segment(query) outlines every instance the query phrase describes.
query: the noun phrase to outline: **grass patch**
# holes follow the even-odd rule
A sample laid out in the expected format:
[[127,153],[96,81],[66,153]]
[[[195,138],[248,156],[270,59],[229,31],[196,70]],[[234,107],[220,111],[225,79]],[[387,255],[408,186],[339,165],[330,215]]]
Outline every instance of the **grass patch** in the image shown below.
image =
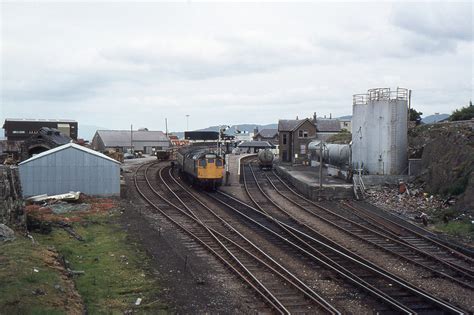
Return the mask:
[[[41,246],[33,245],[31,240],[17,235],[17,240],[0,245],[0,314],[63,314],[70,310],[72,305],[66,305],[66,299],[70,292],[63,293],[54,287],[57,286],[67,291],[68,286],[62,274],[54,267],[55,253],[48,250]],[[34,272],[35,268],[39,272]]]
[[[165,313],[166,307],[156,300],[159,290],[158,284],[149,273],[149,260],[145,254],[136,244],[130,243],[125,232],[123,232],[108,213],[98,213],[82,217],[81,221],[73,224],[75,231],[83,237],[84,241],[80,242],[70,236],[64,231],[60,229],[54,229],[50,235],[35,235],[42,244],[54,246],[65,258],[70,263],[70,269],[84,271],[84,275],[75,276],[76,286],[83,299],[90,314],[113,313],[122,313],[128,310],[132,310],[144,313]],[[141,306],[137,307],[133,305],[138,297],[143,299]],[[146,306],[153,302],[151,306]]]
[[435,226],[436,230],[441,231],[454,236],[466,238],[470,239],[474,239],[474,224],[468,221],[451,221],[447,223],[437,223]]

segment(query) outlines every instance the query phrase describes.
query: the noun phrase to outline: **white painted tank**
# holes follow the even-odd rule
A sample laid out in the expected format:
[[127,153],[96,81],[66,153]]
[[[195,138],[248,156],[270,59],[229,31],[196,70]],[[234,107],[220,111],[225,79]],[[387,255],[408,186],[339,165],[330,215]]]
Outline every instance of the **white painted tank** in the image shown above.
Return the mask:
[[[345,166],[350,164],[351,152],[351,146],[348,144],[332,144],[328,143],[323,145],[323,161],[328,164],[338,166]],[[319,161],[320,155],[320,141],[316,140],[311,142],[308,146],[309,152],[310,150],[311,155],[315,160]]]
[[352,138],[352,162],[355,169],[361,166],[371,174],[384,174],[397,175],[403,173],[407,166],[407,132],[408,106],[408,90],[400,88],[393,91],[388,88],[379,88],[368,90],[367,94],[353,95]]

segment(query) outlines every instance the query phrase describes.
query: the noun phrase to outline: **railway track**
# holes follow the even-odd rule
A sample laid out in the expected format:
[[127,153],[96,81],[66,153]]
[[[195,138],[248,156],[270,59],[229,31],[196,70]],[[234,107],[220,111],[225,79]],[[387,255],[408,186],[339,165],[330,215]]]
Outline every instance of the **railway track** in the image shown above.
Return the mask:
[[402,222],[388,216],[383,216],[371,210],[371,206],[364,203],[358,203],[356,204],[347,202],[343,205],[354,212],[356,216],[374,224],[378,224],[383,226],[385,230],[390,232],[394,235],[401,241],[432,255],[458,269],[462,270],[469,275],[474,276],[474,259],[472,254],[464,253],[457,249],[452,247],[437,239],[435,235],[421,228],[417,228],[406,222]]
[[253,214],[255,220],[266,218],[265,226],[272,226],[278,235],[282,235],[283,239],[299,244],[301,250],[311,257],[332,267],[337,273],[363,290],[367,291],[392,306],[400,307],[399,311],[419,313],[451,313],[460,314],[464,311],[413,286],[402,279],[371,263],[335,243],[308,226],[294,219],[290,214],[275,203],[264,191],[255,177],[250,166],[244,167],[243,175],[245,189],[249,197],[258,209],[247,207],[247,214]]
[[314,202],[306,198],[297,192],[284,181],[279,176],[273,172],[260,172],[260,180],[268,182],[273,189],[280,195],[301,210],[338,229],[343,231],[349,235],[357,238],[389,253],[397,257],[424,268],[430,272],[436,277],[443,277],[450,280],[471,290],[474,290],[474,278],[470,272],[441,259],[430,252],[406,242],[395,234],[386,229],[384,225],[379,222],[367,220],[361,215],[350,213],[344,213],[344,215]]
[[[133,180],[139,193],[150,205],[191,237],[204,248],[212,254],[253,290],[274,312],[282,314],[301,313],[299,314],[318,313],[341,314],[338,310],[307,286],[298,278],[240,233],[227,222],[221,219],[209,208],[192,195],[193,194],[172,177],[170,168],[162,169],[158,163],[152,163],[138,167]],[[159,191],[155,187],[167,188]],[[195,205],[191,208],[189,204]]]

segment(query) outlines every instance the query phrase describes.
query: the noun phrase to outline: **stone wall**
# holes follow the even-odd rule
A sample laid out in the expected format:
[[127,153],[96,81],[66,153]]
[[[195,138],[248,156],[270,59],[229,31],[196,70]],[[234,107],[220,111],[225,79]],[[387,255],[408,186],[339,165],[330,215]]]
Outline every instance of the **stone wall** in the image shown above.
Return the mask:
[[13,168],[9,166],[0,166],[0,222],[11,227],[24,227],[26,222],[26,215],[25,215],[20,182],[18,174],[18,168]]

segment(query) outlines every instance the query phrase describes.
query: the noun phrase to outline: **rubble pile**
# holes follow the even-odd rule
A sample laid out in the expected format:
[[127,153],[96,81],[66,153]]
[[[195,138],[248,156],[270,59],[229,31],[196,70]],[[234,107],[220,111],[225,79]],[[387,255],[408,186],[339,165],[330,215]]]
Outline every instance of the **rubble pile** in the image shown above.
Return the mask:
[[424,192],[422,188],[412,188],[406,187],[401,189],[400,186],[393,186],[389,187],[385,186],[377,190],[373,189],[366,190],[366,196],[369,202],[383,209],[409,218],[418,221],[424,212],[426,214],[430,217],[435,217],[444,210],[448,209],[455,203],[455,199],[443,199],[436,195],[432,195],[426,192]]

